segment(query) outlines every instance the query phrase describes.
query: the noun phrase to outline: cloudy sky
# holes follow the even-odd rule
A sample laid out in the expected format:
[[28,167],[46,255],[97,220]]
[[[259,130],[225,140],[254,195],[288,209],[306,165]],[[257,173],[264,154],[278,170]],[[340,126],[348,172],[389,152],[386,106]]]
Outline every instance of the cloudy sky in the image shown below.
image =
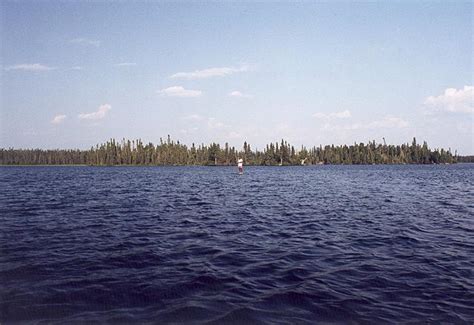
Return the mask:
[[296,145],[347,144],[372,140],[398,143],[427,140],[430,146],[450,148],[461,154],[474,154],[473,9],[473,2],[321,3],[252,3],[118,2],[99,3],[83,2],[17,2],[1,1],[0,6],[1,18],[0,147],[86,148],[111,138],[138,138],[155,143],[168,135],[185,143],[227,142],[240,147],[245,140],[260,149],[268,142],[285,139]]

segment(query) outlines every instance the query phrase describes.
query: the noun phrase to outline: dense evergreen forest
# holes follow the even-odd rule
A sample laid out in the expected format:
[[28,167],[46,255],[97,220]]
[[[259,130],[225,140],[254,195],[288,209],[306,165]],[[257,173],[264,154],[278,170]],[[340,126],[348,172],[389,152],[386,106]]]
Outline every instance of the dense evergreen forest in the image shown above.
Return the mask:
[[456,161],[460,163],[474,163],[474,156],[470,155],[472,156],[458,156],[456,157]]
[[292,165],[333,164],[422,164],[453,163],[457,162],[457,158],[448,150],[441,149],[431,150],[425,141],[421,146],[414,138],[411,144],[393,145],[377,144],[373,141],[365,144],[344,145],[340,146],[330,145],[308,148],[302,147],[297,149],[285,141],[268,144],[263,151],[257,150],[252,150],[250,144],[245,142],[242,149],[237,149],[226,144],[222,147],[217,143],[186,146],[178,141],[172,141],[169,136],[166,141],[161,140],[157,146],[151,143],[145,144],[140,140],[123,140],[119,142],[113,139],[88,150],[72,150],[58,149],[54,150],[32,149],[0,149],[0,165],[69,165],[76,164],[101,166],[124,165],[235,165],[238,158],[243,158],[246,165]]

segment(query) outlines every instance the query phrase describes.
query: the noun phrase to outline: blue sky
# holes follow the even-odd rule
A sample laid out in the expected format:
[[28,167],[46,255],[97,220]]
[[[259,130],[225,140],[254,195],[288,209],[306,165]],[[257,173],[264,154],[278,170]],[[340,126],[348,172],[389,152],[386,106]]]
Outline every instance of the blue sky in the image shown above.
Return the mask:
[[169,134],[184,143],[228,142],[239,147],[245,140],[261,150],[266,143],[284,138],[295,145],[346,144],[386,139],[388,143],[409,143],[414,136],[420,141],[427,140],[431,147],[451,148],[462,154],[474,154],[473,123],[473,6],[472,2],[283,3],[267,3],[106,2],[3,2],[1,6],[1,76],[0,147],[86,148],[111,138],[138,138],[155,143]]

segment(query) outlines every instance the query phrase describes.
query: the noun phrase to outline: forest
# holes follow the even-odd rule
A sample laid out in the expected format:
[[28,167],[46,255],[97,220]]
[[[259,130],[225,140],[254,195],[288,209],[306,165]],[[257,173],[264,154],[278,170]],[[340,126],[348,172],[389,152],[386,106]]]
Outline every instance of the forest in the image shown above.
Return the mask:
[[457,156],[456,158],[456,162],[463,163],[474,163],[474,156],[472,155],[468,156]]
[[414,138],[411,144],[394,145],[378,144],[374,141],[350,145],[330,145],[308,148],[302,146],[297,149],[285,141],[270,143],[262,150],[253,150],[250,144],[244,142],[243,147],[238,149],[227,144],[223,146],[217,143],[194,145],[188,146],[172,139],[168,136],[166,140],[160,139],[160,143],[156,145],[149,143],[145,144],[140,140],[125,140],[117,141],[113,139],[86,150],[56,149],[52,150],[38,149],[0,149],[0,165],[80,165],[103,166],[128,165],[151,165],[155,166],[178,165],[235,165],[238,158],[243,158],[245,165],[272,166],[277,165],[351,164],[435,164],[456,163],[458,157],[452,154],[450,150],[440,149],[431,150],[425,141],[420,146]]

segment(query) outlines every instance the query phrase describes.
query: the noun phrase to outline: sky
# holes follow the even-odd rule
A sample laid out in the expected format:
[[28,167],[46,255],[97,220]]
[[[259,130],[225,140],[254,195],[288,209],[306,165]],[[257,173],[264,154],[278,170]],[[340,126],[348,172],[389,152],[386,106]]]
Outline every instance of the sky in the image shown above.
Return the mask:
[[0,1],[0,148],[74,148],[85,149],[113,138],[141,139],[145,142],[157,143],[168,136],[185,144],[228,143],[240,148],[246,140],[253,148],[262,149],[268,143],[285,139],[297,147],[330,144],[350,144],[374,140],[378,143],[398,144],[426,140],[432,148],[446,148],[463,155],[474,154],[474,130],[473,2],[428,1],[372,2],[130,2]]

